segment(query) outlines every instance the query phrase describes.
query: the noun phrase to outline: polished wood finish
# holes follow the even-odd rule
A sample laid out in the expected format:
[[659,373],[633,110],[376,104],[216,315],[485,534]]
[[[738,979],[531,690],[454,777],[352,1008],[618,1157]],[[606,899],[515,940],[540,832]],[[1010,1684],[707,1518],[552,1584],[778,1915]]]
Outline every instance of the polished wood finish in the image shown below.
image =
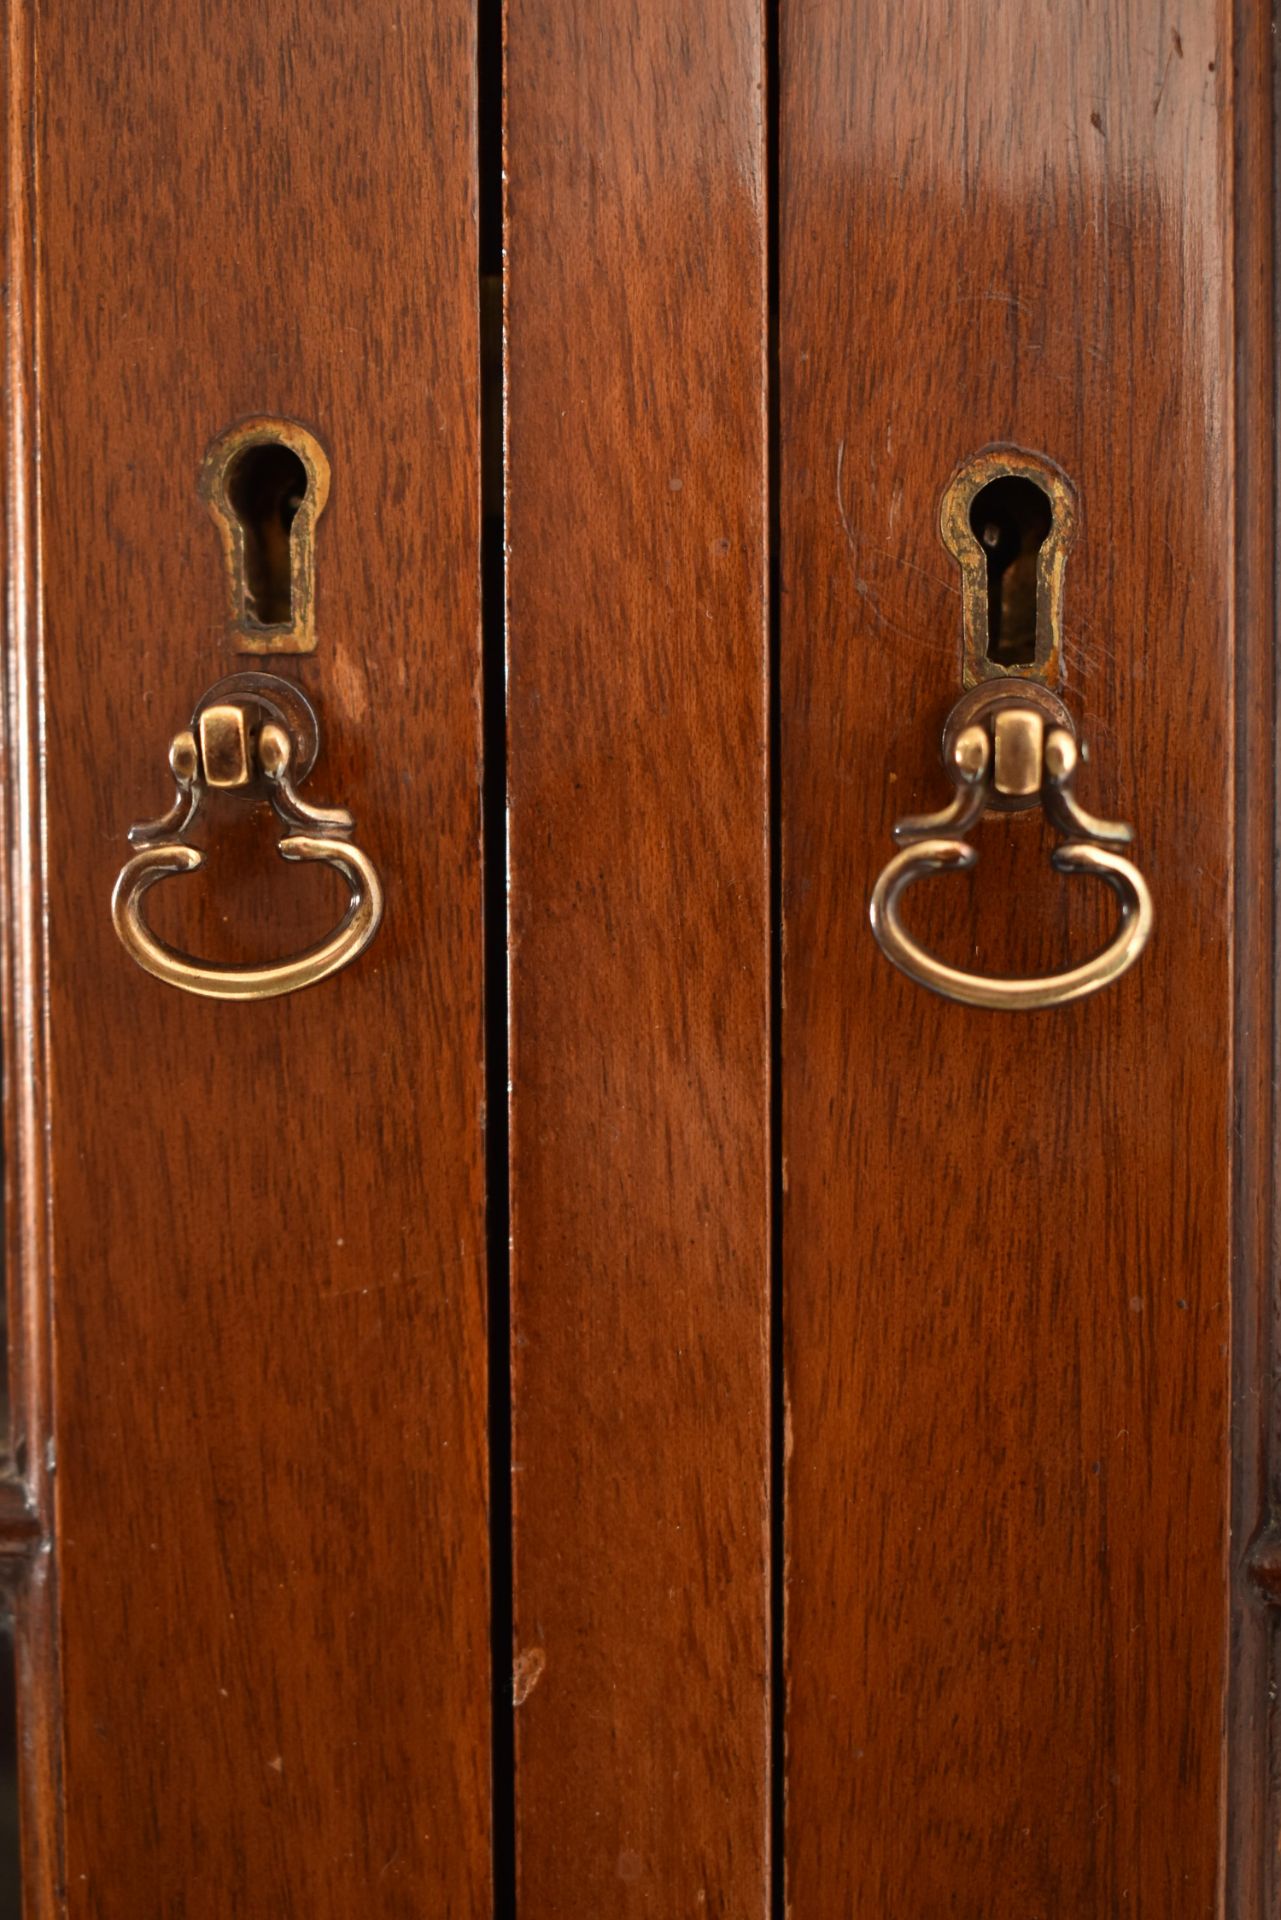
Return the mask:
[[[1232,1264],[1233,555],[1230,19],[1212,6],[1171,19],[1144,0],[1029,14],[933,0],[879,0],[854,12],[829,0],[788,0],[781,13],[781,763],[785,920],[785,1340],[791,1447],[787,1479],[787,1874],[792,1911],[866,1915],[1213,1914],[1221,1875]],[[1080,491],[1082,527],[1066,571],[1064,692],[1095,751],[1081,790],[1086,806],[1133,819],[1159,915],[1151,953],[1107,994],[1046,1016],[980,1015],[931,998],[890,969],[869,938],[865,906],[897,816],[943,799],[936,742],[961,680],[957,575],[937,536],[938,500],[955,465],[991,441],[1010,441],[1058,460]],[[1099,908],[1047,871],[1043,834],[1024,821],[982,826],[976,881],[936,880],[917,915],[932,944],[982,971],[1031,973],[1097,938]]]
[[768,943],[766,778],[765,234],[761,8],[726,0],[695,14],[678,0],[508,0],[507,15],[512,1306],[518,1911],[532,1920],[591,1914],[764,1916],[768,1910]]
[[[41,1434],[20,1401],[22,1459],[54,1536],[55,1606],[28,1593],[21,1674],[28,1772],[29,1912],[133,1920],[141,1913],[487,1915],[491,1909],[479,735],[475,21],[460,0],[417,14],[369,0],[293,17],[108,0],[77,11],[20,2],[10,12],[10,262],[20,269],[8,337],[9,805],[14,936],[8,1039],[31,1076],[15,1097],[20,1303],[53,1304],[56,1418]],[[388,917],[370,953],[337,979],[279,1002],[228,1007],[169,991],[132,966],[113,935],[107,903],[129,823],[168,804],[165,746],[207,685],[235,667],[219,541],[197,488],[205,449],[233,420],[257,412],[299,418],[322,438],[334,484],[317,540],[317,654],[294,671],[317,700],[324,744],[308,796],[350,806],[387,885]],[[209,871],[157,900],[157,925],[213,959],[286,954],[333,923],[338,888],[280,864],[262,822],[240,825],[229,804],[211,826]],[[34,1592],[52,1595],[46,1555]]]

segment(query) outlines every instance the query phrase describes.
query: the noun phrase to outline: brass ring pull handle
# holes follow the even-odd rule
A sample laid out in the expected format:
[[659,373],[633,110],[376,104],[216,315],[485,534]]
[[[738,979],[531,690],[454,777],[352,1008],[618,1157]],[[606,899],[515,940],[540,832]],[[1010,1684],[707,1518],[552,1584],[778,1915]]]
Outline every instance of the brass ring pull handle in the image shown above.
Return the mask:
[[[316,759],[319,737],[314,709],[298,688],[269,674],[243,673],[219,683],[198,704],[190,728],[174,737],[168,758],[179,790],[172,809],[159,820],[131,827],[128,838],[138,850],[118,875],[112,898],[113,924],[123,946],[141,968],[164,982],[200,996],[232,1000],[258,1000],[296,991],[345,967],[366,948],[379,927],[383,908],[382,886],[374,866],[350,838],[355,825],[346,810],[316,808],[300,798],[296,790]],[[147,890],[166,878],[198,870],[205,855],[184,841],[208,789],[251,793],[261,783],[288,832],[277,849],[287,861],[324,861],[345,876],[351,896],[341,923],[323,942],[285,961],[263,965],[220,966],[194,958],[162,942],[146,924],[142,907]]]
[[[1051,1008],[1089,995],[1118,978],[1139,958],[1151,932],[1153,903],[1140,870],[1114,849],[1132,840],[1131,827],[1090,816],[1076,800],[1073,785],[1080,755],[1070,716],[1057,698],[1040,686],[1004,683],[977,687],[954,708],[944,732],[944,762],[957,792],[949,806],[938,814],[905,818],[895,827],[895,837],[904,847],[880,873],[870,904],[871,927],[884,953],[911,979],[946,998],[970,1006],[1010,1010]],[[898,904],[909,887],[928,875],[969,870],[979,855],[962,837],[989,807],[1008,812],[1039,804],[1069,843],[1054,850],[1051,862],[1059,872],[1092,874],[1110,885],[1121,905],[1117,933],[1103,950],[1080,965],[1040,978],[994,978],[970,974],[944,963],[921,946],[902,925]]]

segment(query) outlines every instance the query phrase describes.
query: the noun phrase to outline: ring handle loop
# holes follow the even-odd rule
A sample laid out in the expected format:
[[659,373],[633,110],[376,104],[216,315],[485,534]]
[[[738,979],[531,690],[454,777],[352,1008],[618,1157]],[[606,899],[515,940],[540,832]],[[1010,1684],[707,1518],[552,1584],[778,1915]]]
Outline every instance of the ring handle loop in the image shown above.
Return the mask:
[[[944,760],[955,790],[952,804],[941,812],[900,820],[894,835],[905,847],[888,862],[876,882],[869,908],[872,931],[885,954],[907,977],[946,999],[973,1007],[1028,1011],[1063,1005],[1088,996],[1121,977],[1138,960],[1152,931],[1153,907],[1147,883],[1135,864],[1115,849],[1133,838],[1130,827],[1088,814],[1075,799],[1073,785],[1081,756],[1071,720],[1060,701],[1041,687],[1015,687],[1007,683],[971,690],[952,712],[944,732]],[[1110,886],[1120,903],[1120,924],[1108,945],[1083,963],[1043,977],[1007,978],[971,974],[947,964],[919,944],[903,925],[899,904],[909,887],[932,874],[965,872],[977,864],[977,851],[962,837],[990,806],[1011,810],[1037,805],[1038,798],[1052,824],[1069,837],[1050,857],[1057,872],[1095,876]]]
[[[299,688],[263,673],[244,673],[217,684],[197,705],[190,729],[174,737],[169,760],[179,789],[174,805],[159,820],[130,828],[129,839],[138,849],[119,872],[112,894],[112,923],[125,950],[141,969],[167,984],[201,997],[238,1001],[267,1000],[314,984],[353,962],[372,941],[383,916],[383,889],[371,860],[352,840],[353,822],[346,810],[317,808],[299,797],[294,780],[305,776],[318,750],[319,734],[313,710]],[[282,859],[329,864],[344,876],[351,894],[342,921],[326,939],[287,960],[259,965],[219,965],[197,958],[162,941],[147,925],[143,907],[147,892],[162,881],[197,871],[205,863],[202,851],[184,842],[208,786],[247,793],[262,787],[288,831],[277,847]]]
[[1055,850],[1051,863],[1062,873],[1091,873],[1108,882],[1120,900],[1120,924],[1109,945],[1080,965],[1043,977],[1009,978],[975,975],[952,967],[923,948],[903,926],[898,905],[909,886],[932,874],[969,870],[977,864],[977,852],[965,842],[939,839],[919,842],[896,855],[883,870],[874,889],[870,911],[873,930],[884,953],[910,979],[949,1000],[973,1007],[1029,1011],[1062,1005],[1090,995],[1120,977],[1137,960],[1150,934],[1153,914],[1151,896],[1144,877],[1131,861],[1105,847],[1071,843]]
[[198,870],[204,857],[197,849],[179,843],[159,844],[133,855],[118,876],[112,898],[113,923],[124,948],[143,970],[172,986],[203,997],[227,1000],[260,1000],[291,993],[328,977],[358,957],[377,933],[383,910],[382,886],[371,862],[358,847],[332,839],[289,835],[277,847],[285,860],[326,862],[344,875],[352,893],[344,918],[326,940],[286,961],[262,965],[221,966],[195,958],[159,939],[146,924],[142,904],[148,889],[169,878]]

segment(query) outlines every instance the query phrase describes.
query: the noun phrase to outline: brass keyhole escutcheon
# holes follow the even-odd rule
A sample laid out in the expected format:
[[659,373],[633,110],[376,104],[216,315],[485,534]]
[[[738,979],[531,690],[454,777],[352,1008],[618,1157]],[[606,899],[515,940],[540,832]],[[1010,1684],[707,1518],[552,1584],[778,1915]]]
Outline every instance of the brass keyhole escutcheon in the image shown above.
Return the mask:
[[993,679],[1019,678],[1055,688],[1061,680],[1065,561],[1077,529],[1076,495],[1065,473],[1045,456],[1010,446],[994,446],[977,453],[955,472],[944,493],[939,517],[942,540],[959,564],[962,578],[962,683],[967,689]]
[[236,424],[216,439],[203,464],[200,487],[221,535],[230,604],[230,625],[238,653],[310,653],[316,646],[316,526],[326,504],[330,482],[329,460],[315,435],[295,421],[258,416]]

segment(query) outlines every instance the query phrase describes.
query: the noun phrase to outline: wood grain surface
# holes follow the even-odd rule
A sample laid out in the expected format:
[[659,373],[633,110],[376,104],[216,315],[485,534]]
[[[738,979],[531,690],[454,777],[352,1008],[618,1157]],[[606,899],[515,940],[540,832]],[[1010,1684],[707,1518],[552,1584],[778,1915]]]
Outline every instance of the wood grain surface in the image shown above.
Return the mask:
[[768,1899],[768,1024],[765,307],[761,13],[749,0],[725,0],[696,14],[675,1],[507,0],[512,1298],[518,1911],[527,1916],[764,1916]]
[[[887,1916],[1208,1915],[1218,1911],[1224,1720],[1229,1379],[1233,621],[1230,18],[1213,5],[1176,15],[1149,0],[1004,11],[943,0],[879,0],[854,12],[829,0],[788,0],[782,11],[782,793],[786,952],[784,1058],[786,1373],[792,1447],[787,1485],[787,1872],[792,1912]],[[954,465],[990,441],[1012,441],[1058,460],[1080,491],[1081,529],[1066,572],[1066,696],[1094,750],[1081,790],[1088,806],[1134,820],[1158,915],[1151,951],[1123,983],[1070,1009],[1032,1016],[975,1013],[934,999],[895,973],[872,943],[865,908],[897,815],[943,800],[937,737],[960,684],[957,575],[937,536],[938,499]],[[1048,872],[1037,827],[998,819],[980,827],[975,881],[936,880],[912,920],[949,958],[989,972],[1043,970],[1101,937],[1107,909]]]
[[[10,558],[39,559],[35,593],[9,597],[19,690],[43,703],[45,829],[22,900],[30,939],[47,938],[31,992],[49,1044],[26,1144],[47,1128],[47,1198],[56,1349],[53,1429],[66,1854],[30,1908],[51,1915],[62,1877],[71,1920],[285,1914],[486,1916],[491,1910],[479,736],[475,49],[473,8],[450,0],[417,14],[376,0],[268,14],[96,0],[87,8],[11,12],[10,48],[37,68],[10,72],[11,204],[30,211],[40,317],[38,357],[10,377],[9,488],[39,482],[23,546],[22,501],[10,498]],[[168,804],[167,742],[207,685],[236,667],[218,537],[196,488],[206,446],[251,412],[295,416],[328,448],[334,483],[317,541],[318,652],[294,671],[318,703],[324,744],[309,796],[349,806],[387,888],[385,927],[356,967],[298,996],[254,1006],[199,1002],[146,978],[117,946],[107,907],[128,824]],[[229,805],[211,821],[207,872],[161,890],[154,923],[214,959],[280,956],[322,933],[340,908],[333,877],[283,867],[264,821],[237,822]],[[51,1700],[52,1661],[24,1672],[26,1740]],[[10,779],[30,845],[42,822],[21,755]]]

